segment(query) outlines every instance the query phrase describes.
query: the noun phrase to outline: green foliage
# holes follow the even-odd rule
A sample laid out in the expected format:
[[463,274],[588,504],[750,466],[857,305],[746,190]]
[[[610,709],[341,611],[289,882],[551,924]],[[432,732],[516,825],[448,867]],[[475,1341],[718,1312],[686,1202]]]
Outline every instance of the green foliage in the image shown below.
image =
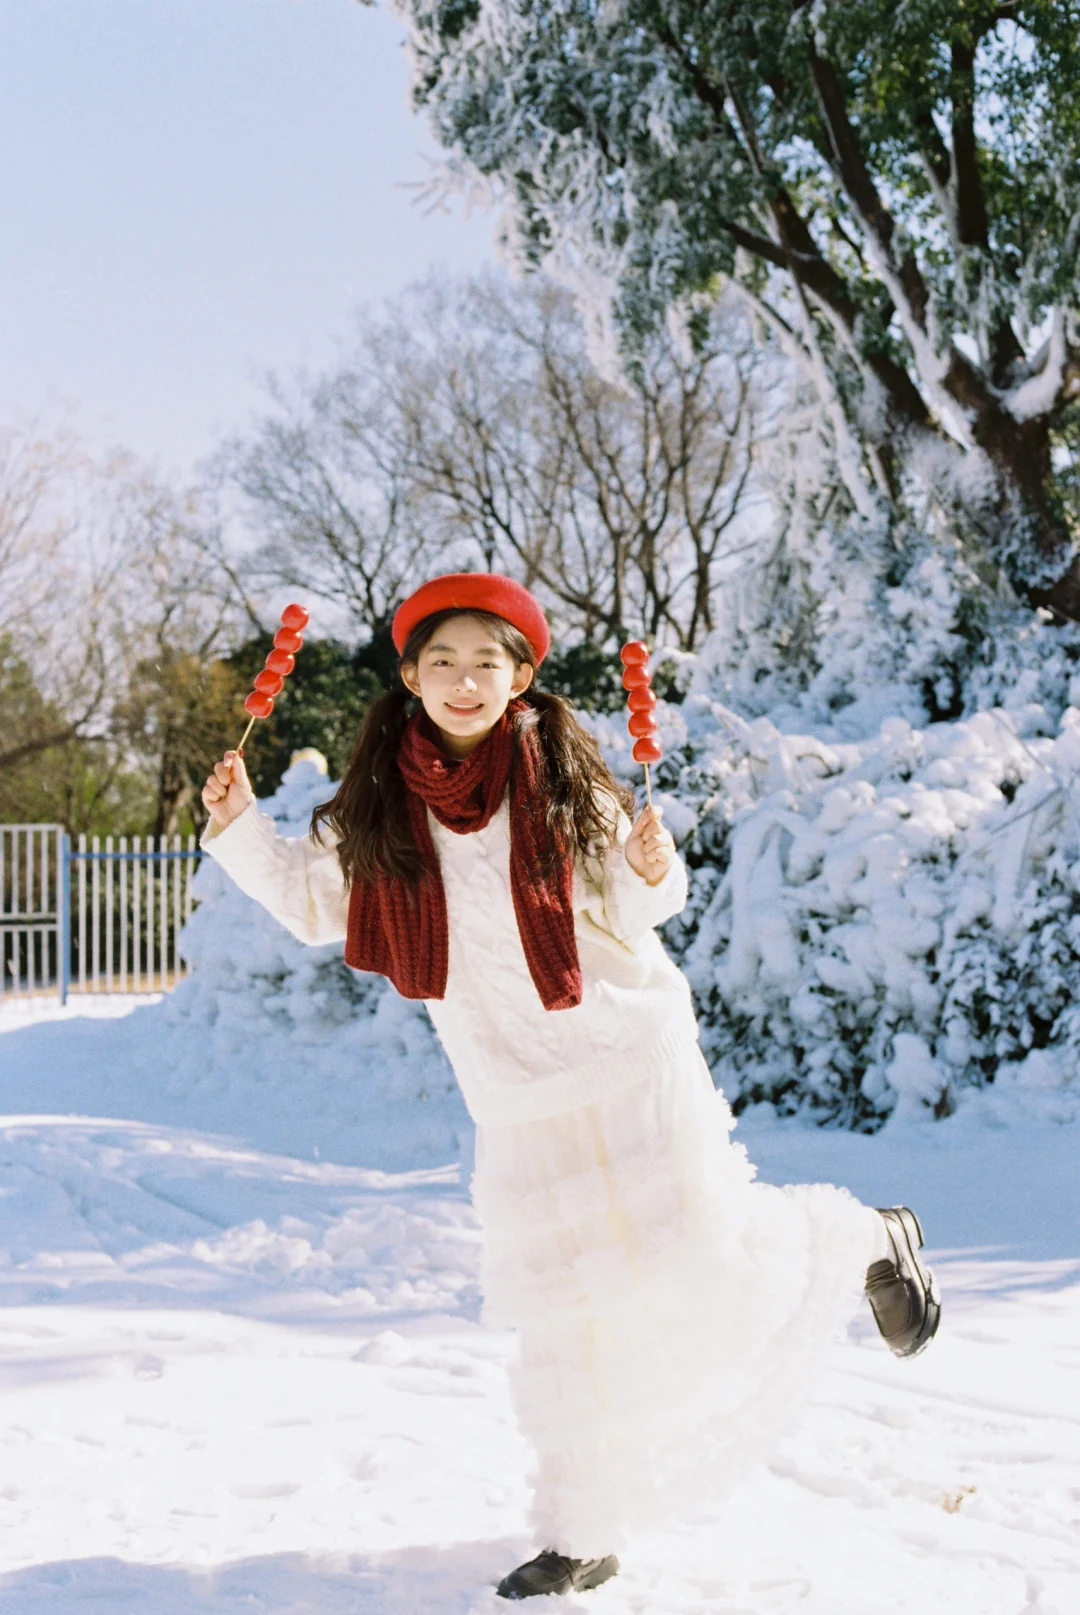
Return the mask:
[[89,738],[73,733],[70,720],[41,693],[27,664],[15,653],[10,640],[0,639],[0,823],[62,823],[74,833],[143,833],[152,821],[154,794],[146,773],[114,746],[106,735]]
[[[257,723],[245,748],[245,758],[257,793],[263,797],[275,791],[294,751],[313,746],[326,756],[331,778],[340,778],[352,753],[359,727],[371,702],[386,688],[388,676],[386,646],[375,640],[356,651],[333,639],[308,639],[270,719]],[[272,635],[265,633],[249,639],[227,660],[243,686],[235,723],[241,727],[246,723],[241,702],[272,646]],[[236,744],[238,732],[229,743]]]
[[628,246],[623,312],[630,321],[656,322],[672,296],[707,289],[714,275],[733,271],[737,225],[757,233],[779,186],[786,188],[875,327],[865,340],[886,340],[877,319],[889,303],[881,281],[854,247],[863,226],[837,172],[816,66],[823,59],[839,77],[858,144],[901,229],[930,248],[926,266],[943,306],[961,317],[967,291],[934,201],[934,165],[946,151],[943,134],[973,110],[988,234],[985,246],[996,277],[1006,282],[1033,324],[1057,298],[1076,296],[1076,269],[1060,249],[1071,225],[1080,143],[1080,5],[1037,0],[1006,7],[984,0],[839,0],[810,7],[783,0],[630,1],[617,7],[521,0],[500,36],[467,33],[478,9],[470,5],[413,6],[424,68],[416,98],[435,111],[441,132],[486,173],[500,173],[513,183],[526,236],[538,260],[552,243],[561,190],[582,173],[550,137],[598,158],[604,193],[574,197],[603,245]]
[[554,646],[540,671],[540,686],[549,692],[567,697],[578,707],[587,712],[616,712],[622,707],[626,697],[621,685],[621,667],[617,649],[586,641],[576,645],[564,647]]
[[[540,671],[539,684],[544,690],[567,697],[580,709],[592,713],[618,713],[626,710],[627,693],[622,684],[622,665],[617,644],[598,645],[590,640],[569,646],[554,645]],[[680,680],[679,657],[661,652],[652,659],[653,685],[660,699],[679,704],[685,693]]]
[[141,658],[131,670],[126,687],[114,706],[111,728],[113,743],[140,760],[152,806],[146,827],[153,834],[191,833],[201,822],[200,792],[211,762],[226,748],[236,720],[234,715],[244,694],[238,673],[225,661],[212,660],[162,644],[153,655]]
[[[28,666],[0,641],[0,822],[61,822],[73,833],[112,835],[192,833],[204,820],[198,794],[214,761],[238,741],[246,720],[242,702],[273,643],[270,633],[247,640],[232,656],[203,663],[196,656],[159,656],[136,663],[105,730],[95,737],[72,733],[68,721],[38,690]],[[334,640],[308,640],[270,720],[257,724],[244,752],[258,794],[272,794],[295,751],[313,745],[327,757],[331,777],[341,777],[364,715],[397,666],[388,633],[355,651]]]

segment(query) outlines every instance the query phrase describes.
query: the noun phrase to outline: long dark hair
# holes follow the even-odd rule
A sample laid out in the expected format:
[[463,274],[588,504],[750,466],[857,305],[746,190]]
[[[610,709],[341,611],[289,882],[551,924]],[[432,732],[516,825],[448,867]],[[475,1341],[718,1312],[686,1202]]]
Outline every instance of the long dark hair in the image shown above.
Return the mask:
[[476,617],[519,666],[526,663],[534,669],[534,680],[521,698],[529,710],[522,714],[518,724],[536,724],[551,785],[542,804],[548,828],[549,874],[566,857],[613,841],[616,827],[613,802],[629,812],[634,806],[633,794],[613,778],[592,736],[578,724],[570,701],[535,688],[536,655],[526,638],[504,618],[484,612],[449,609],[430,615],[417,625],[404,647],[392,688],[371,706],[361,728],[354,752],[334,798],[313,810],[310,833],[318,839],[324,823],[337,837],[339,858],[347,883],[374,883],[381,874],[418,884],[425,869],[412,835],[406,800],[407,790],[398,765],[398,754],[405,728],[421,704],[401,680],[401,665],[416,662],[442,623],[457,615]]

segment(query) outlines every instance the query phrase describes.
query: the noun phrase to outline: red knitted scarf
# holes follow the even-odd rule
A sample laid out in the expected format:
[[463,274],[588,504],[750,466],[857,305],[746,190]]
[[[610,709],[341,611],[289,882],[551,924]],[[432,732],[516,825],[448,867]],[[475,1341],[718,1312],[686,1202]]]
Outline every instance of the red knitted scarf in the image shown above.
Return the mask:
[[544,1007],[549,1011],[577,1006],[582,1000],[582,982],[573,914],[573,858],[565,857],[554,876],[545,879],[542,872],[549,836],[541,806],[549,789],[547,766],[530,706],[514,700],[488,736],[462,761],[451,760],[441,748],[431,721],[419,712],[405,729],[398,762],[406,786],[410,825],[426,871],[418,886],[383,875],[374,884],[355,882],[351,891],[345,958],[350,967],[386,975],[404,998],[443,999],[446,990],[449,956],[449,930],[445,892],[426,810],[451,831],[461,835],[484,828],[498,809],[510,784],[510,877],[512,897],[525,958]]

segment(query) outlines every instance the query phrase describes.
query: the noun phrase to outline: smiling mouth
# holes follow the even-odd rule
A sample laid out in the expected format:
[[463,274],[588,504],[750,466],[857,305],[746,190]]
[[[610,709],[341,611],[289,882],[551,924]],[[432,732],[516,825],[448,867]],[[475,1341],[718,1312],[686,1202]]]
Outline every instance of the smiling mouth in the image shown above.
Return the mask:
[[454,712],[462,714],[469,714],[477,712],[482,708],[483,703],[477,703],[466,705],[450,703],[446,703],[448,709]]

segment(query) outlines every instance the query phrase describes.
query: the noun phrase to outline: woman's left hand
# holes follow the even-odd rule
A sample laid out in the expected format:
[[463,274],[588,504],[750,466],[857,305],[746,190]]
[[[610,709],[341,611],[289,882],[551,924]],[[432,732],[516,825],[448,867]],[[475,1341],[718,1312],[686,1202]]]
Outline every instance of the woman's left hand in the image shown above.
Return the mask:
[[657,885],[668,872],[675,857],[674,839],[661,823],[663,808],[646,807],[635,824],[625,845],[625,855],[632,868],[651,885]]

